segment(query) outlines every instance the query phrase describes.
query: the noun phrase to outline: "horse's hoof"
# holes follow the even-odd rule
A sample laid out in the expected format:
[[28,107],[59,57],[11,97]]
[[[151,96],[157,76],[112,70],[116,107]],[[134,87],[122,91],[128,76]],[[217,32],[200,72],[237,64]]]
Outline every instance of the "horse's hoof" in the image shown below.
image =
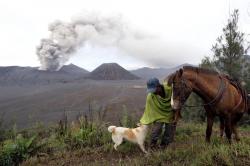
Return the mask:
[[240,138],[235,138],[236,142],[240,142]]
[[210,144],[211,140],[210,142],[210,139],[206,139],[206,143]]

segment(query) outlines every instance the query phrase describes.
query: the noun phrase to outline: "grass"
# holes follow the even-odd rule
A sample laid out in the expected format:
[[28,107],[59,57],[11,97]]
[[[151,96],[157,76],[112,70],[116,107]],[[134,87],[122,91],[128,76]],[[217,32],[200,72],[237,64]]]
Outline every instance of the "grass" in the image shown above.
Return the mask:
[[[250,131],[245,128],[240,129],[243,136],[240,143],[235,142],[230,146],[225,138],[221,139],[219,136],[218,127],[216,126],[210,145],[206,143],[204,138],[205,128],[205,124],[182,123],[178,125],[176,133],[175,142],[165,149],[153,151],[148,155],[144,155],[140,150],[137,145],[127,142],[118,147],[118,151],[114,150],[109,133],[101,139],[106,139],[96,144],[93,142],[88,142],[82,146],[77,146],[77,148],[63,148],[56,152],[49,155],[36,155],[23,162],[22,165],[96,165],[195,165],[205,165],[203,166],[212,165],[250,165]],[[104,129],[103,132],[108,133]],[[69,144],[65,145],[69,147]]]
[[[205,124],[199,123],[190,123],[182,122],[178,124],[175,138],[175,142],[170,145],[164,150],[159,149],[154,151],[150,150],[150,154],[147,155],[143,154],[137,145],[127,142],[118,147],[118,151],[114,151],[111,135],[107,130],[108,125],[103,122],[103,116],[99,112],[97,120],[93,120],[85,115],[80,115],[74,123],[69,123],[66,116],[56,125],[48,127],[38,124],[32,128],[17,132],[15,127],[7,132],[2,130],[2,133],[6,133],[0,142],[0,165],[18,165],[20,164],[24,166],[28,165],[189,165],[199,166],[202,165],[206,166],[213,165],[250,165],[250,126],[241,126],[240,131],[242,138],[239,143],[234,142],[230,146],[225,138],[219,138],[219,125],[214,125],[214,130],[210,144],[205,143]],[[133,118],[127,114],[125,109],[124,114],[120,121],[121,125],[126,126],[135,126],[135,122]],[[145,142],[149,143],[149,136]]]

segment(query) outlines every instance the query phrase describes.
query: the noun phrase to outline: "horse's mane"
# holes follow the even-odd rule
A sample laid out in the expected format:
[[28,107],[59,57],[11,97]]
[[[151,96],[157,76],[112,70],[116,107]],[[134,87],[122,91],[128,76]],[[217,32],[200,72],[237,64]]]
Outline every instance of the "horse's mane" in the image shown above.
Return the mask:
[[[184,71],[185,70],[189,70],[200,73],[215,75],[218,75],[219,73],[213,70],[201,68],[200,67],[188,66],[183,66]],[[171,85],[173,82],[173,80],[178,71],[175,72],[170,74],[165,78],[165,81],[169,84],[167,85]]]
[[218,75],[219,73],[213,70],[209,69],[202,68],[198,67],[190,66],[183,66],[183,69],[186,70],[190,70],[195,72],[207,74]]

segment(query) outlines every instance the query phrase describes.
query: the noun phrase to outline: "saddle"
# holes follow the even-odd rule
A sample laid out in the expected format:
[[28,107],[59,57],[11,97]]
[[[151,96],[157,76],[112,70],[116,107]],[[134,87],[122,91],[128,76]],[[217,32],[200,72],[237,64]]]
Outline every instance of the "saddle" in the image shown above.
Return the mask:
[[[242,99],[240,100],[243,100],[245,107],[245,113],[247,110],[250,115],[250,97],[246,90],[244,89],[239,81],[239,80],[234,79],[230,77],[227,75],[223,75],[226,80],[228,80],[230,84],[234,86],[238,91],[241,95]],[[236,110],[238,105],[235,108]],[[240,101],[239,105],[241,103]]]

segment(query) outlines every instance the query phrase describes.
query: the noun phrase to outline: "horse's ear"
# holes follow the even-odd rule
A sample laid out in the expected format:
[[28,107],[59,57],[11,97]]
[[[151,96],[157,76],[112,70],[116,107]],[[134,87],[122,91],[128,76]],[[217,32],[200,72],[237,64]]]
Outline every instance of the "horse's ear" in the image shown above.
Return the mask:
[[167,83],[169,86],[172,85],[176,72],[174,73],[173,73],[167,76],[164,81],[167,82]]
[[178,77],[181,77],[183,73],[183,69],[181,69],[183,68],[179,69],[178,73]]

